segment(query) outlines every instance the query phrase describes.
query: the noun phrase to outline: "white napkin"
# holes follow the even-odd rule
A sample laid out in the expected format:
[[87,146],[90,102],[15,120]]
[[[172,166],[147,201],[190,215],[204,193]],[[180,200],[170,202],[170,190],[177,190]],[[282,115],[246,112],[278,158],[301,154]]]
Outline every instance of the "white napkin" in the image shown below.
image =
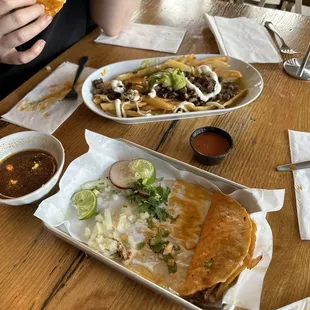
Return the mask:
[[6,114],[2,115],[2,119],[8,122],[30,129],[39,131],[44,133],[51,134],[74,112],[83,101],[83,100],[80,94],[83,82],[95,69],[85,67],[77,83],[76,89],[80,95],[77,100],[66,102],[61,101],[69,91],[73,82],[78,66],[76,64],[65,62],[59,66],[56,70],[40,83]]
[[278,310],[309,310],[310,308],[310,297],[308,297],[306,298],[301,300],[288,305],[277,309]]
[[117,36],[113,37],[109,37],[102,32],[97,38],[94,42],[100,43],[122,46],[141,49],[152,50],[164,52],[175,53],[177,52],[187,30],[185,29],[174,27],[154,25],[140,24],[136,23],[132,23],[126,28]]
[[277,63],[282,62],[282,60],[278,53],[269,36],[266,29],[255,20],[244,17],[236,18],[227,18],[216,16],[211,16],[207,14],[204,14],[205,19],[216,40],[221,54],[237,58],[249,63]]
[[[303,169],[299,170],[293,171],[294,182],[295,188],[295,193],[297,212],[299,227],[300,235],[302,240],[310,240],[310,169]],[[289,137],[291,157],[291,162],[296,163],[310,160],[310,133],[289,130]]]

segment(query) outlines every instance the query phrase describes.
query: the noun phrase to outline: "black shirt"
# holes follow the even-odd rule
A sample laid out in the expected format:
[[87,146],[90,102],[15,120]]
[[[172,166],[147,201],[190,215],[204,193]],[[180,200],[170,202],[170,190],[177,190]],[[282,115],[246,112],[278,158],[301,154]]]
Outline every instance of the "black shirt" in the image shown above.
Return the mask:
[[34,44],[37,39],[44,39],[46,42],[44,49],[40,55],[30,63],[23,65],[14,65],[0,64],[0,101],[7,95],[28,79],[52,60],[87,34],[91,30],[94,28],[94,23],[90,20],[88,0],[67,0],[67,1],[63,8],[54,18],[51,24],[41,33],[37,37],[18,48],[18,50],[25,50]]

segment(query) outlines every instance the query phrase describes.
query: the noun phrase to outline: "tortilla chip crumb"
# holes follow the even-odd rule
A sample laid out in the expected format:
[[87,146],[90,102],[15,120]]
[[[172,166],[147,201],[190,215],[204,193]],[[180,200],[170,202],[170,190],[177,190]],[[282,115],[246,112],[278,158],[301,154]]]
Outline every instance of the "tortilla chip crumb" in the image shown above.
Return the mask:
[[48,72],[51,72],[52,70],[52,69],[49,65],[45,67]]
[[48,117],[49,115],[49,113],[47,112],[45,112],[41,115],[44,117]]
[[303,190],[303,188],[301,184],[299,185],[297,185],[297,190],[301,190],[299,191]]

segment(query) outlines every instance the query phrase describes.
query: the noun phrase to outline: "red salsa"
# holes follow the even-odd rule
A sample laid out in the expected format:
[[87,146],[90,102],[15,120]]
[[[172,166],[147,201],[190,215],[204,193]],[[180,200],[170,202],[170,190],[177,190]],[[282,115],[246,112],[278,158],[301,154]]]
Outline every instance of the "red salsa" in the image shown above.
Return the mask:
[[0,198],[7,198],[5,199],[21,197],[28,194],[36,190],[49,181],[56,172],[57,168],[57,164],[55,158],[50,154],[42,150],[37,149],[33,149],[16,153],[6,158],[0,162]]
[[218,133],[214,132],[207,132],[199,134],[193,138],[192,144],[195,149],[202,154],[209,156],[216,156],[221,155],[227,152],[230,148],[230,142],[222,135]]

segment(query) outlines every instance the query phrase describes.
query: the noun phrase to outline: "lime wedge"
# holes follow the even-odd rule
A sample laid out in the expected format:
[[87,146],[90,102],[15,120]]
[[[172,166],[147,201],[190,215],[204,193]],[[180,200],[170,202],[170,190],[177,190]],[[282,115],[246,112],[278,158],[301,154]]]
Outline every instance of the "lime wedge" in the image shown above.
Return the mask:
[[143,183],[148,185],[153,183],[155,181],[156,173],[154,165],[149,160],[143,159],[136,159],[129,162],[128,167],[135,180],[143,179]]
[[71,199],[73,206],[77,209],[78,213],[78,216],[80,220],[84,220],[89,218],[93,216],[95,214],[97,205],[97,198],[93,191],[89,190],[83,190],[74,194]]

